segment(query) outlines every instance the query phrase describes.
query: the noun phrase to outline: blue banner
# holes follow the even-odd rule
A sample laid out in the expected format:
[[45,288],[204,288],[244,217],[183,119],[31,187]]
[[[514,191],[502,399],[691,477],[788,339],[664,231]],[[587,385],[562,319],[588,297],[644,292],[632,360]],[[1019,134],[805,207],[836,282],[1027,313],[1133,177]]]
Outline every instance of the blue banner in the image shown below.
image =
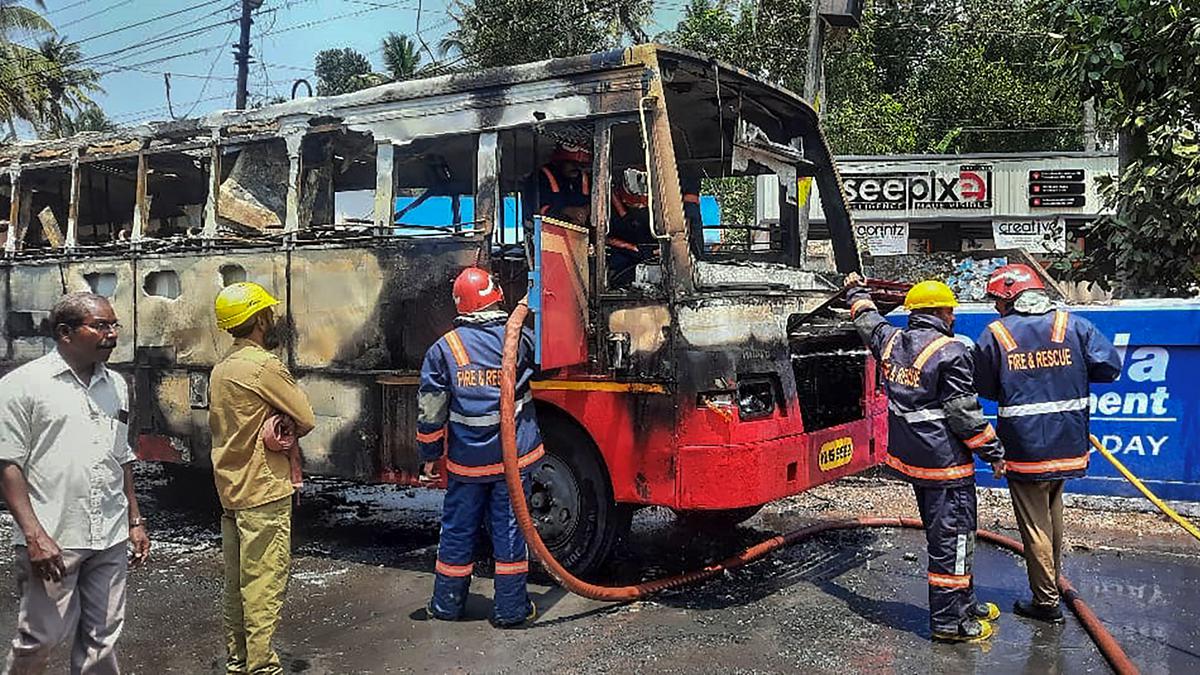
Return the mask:
[[[1127,303],[1111,307],[1072,307],[1072,313],[1090,320],[1112,341],[1121,355],[1123,365],[1120,377],[1115,383],[1091,386],[1091,432],[1135,474],[1163,499],[1200,501],[1200,302],[1159,301]],[[1133,496],[1140,495],[1103,456],[1094,451],[1086,478],[1068,481],[1066,491],[1090,494]],[[955,330],[959,338],[972,343],[998,315],[988,306],[960,306]],[[1003,483],[992,478],[989,470],[980,461],[976,477],[981,486],[996,486]],[[983,399],[985,414],[994,419],[996,404]],[[900,312],[889,318],[899,326],[908,320]]]

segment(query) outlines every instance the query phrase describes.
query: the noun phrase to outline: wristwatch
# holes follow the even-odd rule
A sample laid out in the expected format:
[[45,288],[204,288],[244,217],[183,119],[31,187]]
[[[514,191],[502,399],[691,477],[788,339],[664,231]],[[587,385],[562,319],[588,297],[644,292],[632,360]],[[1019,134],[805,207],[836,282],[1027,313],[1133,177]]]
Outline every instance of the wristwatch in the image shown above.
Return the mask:
[[129,528],[132,529],[138,527],[143,527],[145,524],[145,519],[141,517],[129,519]]

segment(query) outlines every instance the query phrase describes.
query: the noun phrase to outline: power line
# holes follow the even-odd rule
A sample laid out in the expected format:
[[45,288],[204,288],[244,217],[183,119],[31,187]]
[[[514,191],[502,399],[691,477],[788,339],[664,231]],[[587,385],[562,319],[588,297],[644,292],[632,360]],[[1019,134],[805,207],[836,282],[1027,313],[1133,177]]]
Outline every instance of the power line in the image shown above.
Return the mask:
[[[183,115],[184,118],[190,117],[203,98],[213,78],[213,74],[217,65],[220,60],[221,52],[218,52],[217,57],[213,59],[206,78],[196,99],[189,108]],[[226,43],[232,38],[234,27],[232,27],[222,42]],[[235,82],[238,78],[233,78]]]
[[83,38],[72,43],[78,45],[98,39],[106,37],[135,28],[157,22],[163,19],[169,18],[186,13],[227,0],[208,0],[199,4],[187,7],[183,9],[149,18],[142,21],[126,25],[101,33]]
[[121,0],[121,1],[103,8],[97,11],[66,23],[55,28],[58,31],[96,17],[125,5],[132,3],[135,0]]
[[76,2],[48,11],[43,14],[44,17],[49,16],[86,4],[93,0],[77,0]]
[[319,25],[323,25],[333,21],[350,18],[377,11],[381,9],[416,9],[412,6],[403,7],[401,2],[396,2],[387,4],[373,3],[367,8],[362,10],[330,16],[286,27],[263,34],[264,37],[303,29]]
[[[154,49],[173,44],[221,26],[237,23],[237,19],[222,21],[197,28],[116,49],[112,51],[84,58],[71,65],[76,66],[94,63],[106,58],[136,50]],[[10,82],[18,81],[26,78],[39,76],[54,71],[55,67],[48,67],[37,70],[29,71],[10,78]],[[156,47],[153,43],[157,43]]]

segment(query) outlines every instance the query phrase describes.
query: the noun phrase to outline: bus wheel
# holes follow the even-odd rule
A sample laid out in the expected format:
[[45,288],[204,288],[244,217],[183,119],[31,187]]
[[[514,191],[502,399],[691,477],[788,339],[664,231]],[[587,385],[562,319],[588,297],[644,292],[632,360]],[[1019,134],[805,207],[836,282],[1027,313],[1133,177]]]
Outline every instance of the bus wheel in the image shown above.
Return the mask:
[[629,507],[614,503],[610,482],[595,446],[585,433],[569,423],[546,420],[542,428],[546,456],[531,473],[530,511],[545,544],[558,561],[577,576],[590,576],[605,564],[616,545],[628,530],[632,511]]
[[688,528],[703,530],[718,530],[731,528],[748,520],[758,513],[763,507],[763,505],[720,510],[702,510],[676,511],[676,515],[680,523]]

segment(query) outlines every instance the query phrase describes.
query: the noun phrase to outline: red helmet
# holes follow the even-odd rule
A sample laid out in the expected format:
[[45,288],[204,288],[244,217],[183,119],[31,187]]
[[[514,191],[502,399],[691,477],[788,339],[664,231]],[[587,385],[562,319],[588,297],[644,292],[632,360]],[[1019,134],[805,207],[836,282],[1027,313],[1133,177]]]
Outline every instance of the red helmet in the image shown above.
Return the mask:
[[1023,292],[1032,289],[1044,289],[1045,287],[1040,277],[1034,269],[1025,264],[1009,264],[996,270],[989,279],[986,290],[988,296],[1002,300],[1009,301],[1013,300]]
[[551,156],[551,162],[571,161],[580,164],[590,165],[592,162],[592,154],[590,150],[581,146],[567,143],[558,143],[555,149]]
[[462,271],[455,280],[452,293],[457,311],[461,314],[465,314],[477,311],[503,300],[503,293],[500,287],[495,284],[490,274],[485,270],[475,267],[471,267]]

